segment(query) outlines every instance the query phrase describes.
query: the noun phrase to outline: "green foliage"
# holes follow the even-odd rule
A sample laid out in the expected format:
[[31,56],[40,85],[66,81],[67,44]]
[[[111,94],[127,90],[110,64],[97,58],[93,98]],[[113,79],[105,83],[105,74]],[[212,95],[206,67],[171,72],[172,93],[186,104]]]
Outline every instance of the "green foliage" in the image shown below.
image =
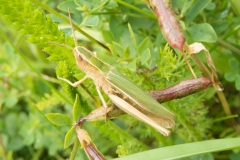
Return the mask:
[[194,41],[202,42],[206,42],[213,43],[217,41],[217,36],[211,25],[207,24],[209,23],[204,23],[202,24],[197,24],[190,27],[189,27],[187,31],[189,32]]
[[[205,7],[206,9],[206,6],[212,1],[210,0],[206,0],[203,2],[200,0],[196,0],[193,4],[192,2],[191,8],[188,8],[190,9],[186,12],[185,17],[186,15],[186,21],[188,24],[193,21],[194,18],[200,13],[201,13],[201,10],[202,12]],[[186,2],[184,3],[188,3],[190,2]]]
[[[174,100],[166,103],[169,108],[175,109],[174,110],[177,117],[181,117],[181,118],[177,120],[180,121],[177,128],[179,129],[174,132],[177,132],[179,136],[187,142],[198,141],[199,141],[203,140],[207,138],[207,134],[209,130],[212,125],[212,121],[206,121],[208,110],[202,103],[202,97],[197,94],[193,96],[190,96],[183,98],[185,99]],[[185,136],[185,135],[187,131],[188,136]],[[186,116],[181,116],[183,114]],[[195,120],[197,119],[198,121]]]
[[224,75],[226,80],[232,82],[236,81],[235,82],[235,86],[237,90],[240,90],[240,76],[239,72],[240,74],[239,66],[239,62],[235,59],[230,59],[229,62],[230,67],[232,71],[230,72],[225,73],[225,75]]
[[52,92],[52,94],[46,93],[43,98],[42,97],[40,102],[39,100],[39,102],[35,104],[37,108],[41,111],[51,110],[53,108],[63,102],[62,101],[62,100],[56,93]]
[[76,138],[75,128],[73,125],[73,128],[72,126],[70,130],[69,128],[69,130],[66,134],[64,142],[64,149],[65,149],[71,145],[72,143],[73,145],[73,143]]
[[45,115],[48,120],[55,125],[60,126],[70,125],[69,126],[73,123],[71,123],[71,119],[67,116],[63,114],[57,113],[50,113]]
[[[75,80],[74,79],[71,69],[68,63],[66,62],[68,61],[62,61],[58,63],[58,67],[56,69],[56,74],[60,77],[65,78],[71,81]],[[60,82],[63,87],[63,89],[66,94],[71,100],[73,102],[75,98],[76,92],[77,94],[76,88],[74,88],[68,85],[69,84],[63,81],[60,81]]]
[[[65,83],[52,77],[63,77],[73,82],[85,76],[76,66],[72,50],[56,44],[63,44],[74,48],[74,41],[70,36],[70,27],[63,20],[67,15],[67,9],[70,8],[74,23],[83,30],[76,28],[81,34],[77,34],[77,39],[91,51],[96,51],[99,58],[115,67],[137,85],[146,90],[152,90],[163,89],[192,76],[179,52],[169,47],[161,34],[157,21],[152,13],[142,1],[101,0],[97,1],[92,0],[66,1],[60,3],[51,1],[41,5],[34,0],[2,0],[0,5],[1,29],[0,39],[1,43],[0,48],[1,55],[0,60],[1,71],[0,76],[0,112],[1,116],[0,129],[5,151],[0,151],[0,155],[4,154],[13,159],[41,159],[45,158],[54,159],[65,159],[70,156],[71,146],[75,139],[75,128],[70,126],[82,116],[86,116],[93,109],[102,106],[92,80],[86,80],[81,86],[74,88]],[[208,139],[232,137],[236,136],[236,132],[224,123],[213,123],[213,119],[225,116],[219,105],[215,103],[211,89],[200,93],[162,104],[176,114],[176,125],[170,137],[164,137],[152,128],[127,115],[111,121],[88,123],[83,125],[92,137],[93,141],[101,152],[110,158],[132,154],[153,148],[162,147],[182,143],[200,141]],[[182,20],[182,24],[186,32],[186,38],[189,44],[195,41],[212,42],[205,44],[210,51],[221,77],[224,74],[226,80],[234,83],[239,91],[239,64],[240,56],[236,54],[240,46],[238,41],[239,29],[239,19],[229,8],[231,2],[223,1],[181,1],[172,1],[174,10]],[[235,100],[229,103],[234,106],[234,113],[239,114],[239,101]],[[236,150],[235,153],[225,153],[226,157],[235,157],[240,153]],[[51,10],[47,6],[60,9],[58,14]],[[78,151],[76,158],[83,157],[83,151]],[[48,75],[44,82],[38,74]],[[229,94],[229,99],[236,99],[234,95]],[[208,154],[212,156],[220,156],[217,154]],[[208,33],[204,37],[200,33]],[[81,35],[87,35],[88,40]],[[43,9],[50,13],[48,16]],[[210,100],[203,103],[206,98]],[[193,148],[198,149],[199,144]],[[31,42],[34,46],[24,41]],[[204,148],[209,152],[210,148]],[[195,69],[199,76],[199,71]],[[228,89],[233,88],[223,86]],[[48,122],[47,117],[52,123]]]
[[77,122],[80,118],[81,108],[81,104],[79,98],[79,97],[77,94],[76,97],[73,107],[73,117],[75,122]]
[[[112,142],[117,145],[119,144],[123,144],[117,148],[116,152],[119,156],[123,156],[131,153],[136,153],[140,151],[143,151],[148,149],[149,148],[145,145],[139,140],[135,138],[128,133],[123,130],[119,127],[113,124],[113,123],[109,121],[103,124],[102,122],[99,129],[99,131],[104,137],[108,137],[111,141]],[[128,146],[131,148],[123,148],[122,146]]]

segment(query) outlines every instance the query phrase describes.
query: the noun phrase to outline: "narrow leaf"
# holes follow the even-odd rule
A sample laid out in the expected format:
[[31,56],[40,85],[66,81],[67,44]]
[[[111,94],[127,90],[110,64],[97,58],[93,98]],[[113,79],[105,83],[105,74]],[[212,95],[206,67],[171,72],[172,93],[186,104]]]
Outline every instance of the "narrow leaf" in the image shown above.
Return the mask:
[[76,97],[73,108],[73,117],[75,122],[77,122],[79,120],[81,113],[81,105],[78,94],[76,94]]
[[110,17],[109,26],[111,32],[112,32],[115,39],[115,40],[119,40],[119,38],[120,38],[123,31],[122,23],[122,19],[116,16],[112,16]]
[[141,52],[140,61],[143,66],[146,62],[147,64],[147,61],[149,61],[151,57],[150,49],[149,48],[147,49],[143,52],[142,53]]
[[180,158],[187,157],[195,155],[208,153],[226,150],[230,150],[236,148],[240,148],[240,138],[230,138],[228,139],[209,140],[207,141],[197,142],[185,144],[170,146],[143,152],[120,158],[115,159],[118,160],[131,160],[135,159],[140,160],[144,160],[148,159],[150,160],[169,159],[178,159]]
[[124,58],[128,58],[130,54],[130,50],[129,45],[124,49],[124,54],[123,52]]
[[212,0],[203,0],[205,1],[201,0],[195,0],[194,4],[190,7],[189,11],[186,13],[186,20],[188,24],[201,12],[211,1]]
[[108,46],[110,50],[113,55],[113,56],[117,58],[118,57],[122,57],[123,55],[121,54],[125,51],[124,50],[121,45],[115,42],[112,42],[112,44],[108,44]]
[[131,25],[128,23],[128,27],[132,41],[134,45],[135,49],[137,49],[137,45],[136,38],[132,29]]
[[63,126],[72,125],[72,123],[69,117],[63,114],[59,113],[50,113],[45,115],[48,120],[55,125],[59,126]]
[[181,11],[183,15],[191,6],[194,1],[195,0],[190,0],[192,1],[186,1],[184,2],[182,10]]
[[71,145],[72,143],[73,145],[73,143],[76,138],[75,128],[73,125],[70,130],[69,130],[65,136],[64,145],[64,149],[65,149]]
[[108,2],[108,0],[102,0],[104,1],[100,1],[102,2],[98,4],[95,8],[91,10],[91,12],[95,12],[100,9],[104,7],[104,4],[105,6]]
[[140,44],[138,47],[138,50],[141,55],[146,49],[150,47],[150,42],[149,37],[146,37]]

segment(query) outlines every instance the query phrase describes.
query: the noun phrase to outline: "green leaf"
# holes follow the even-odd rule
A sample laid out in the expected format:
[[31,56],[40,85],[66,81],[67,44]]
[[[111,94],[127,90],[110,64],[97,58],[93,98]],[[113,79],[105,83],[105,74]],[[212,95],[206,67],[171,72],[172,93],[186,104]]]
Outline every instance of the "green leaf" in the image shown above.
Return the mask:
[[6,102],[5,103],[6,107],[10,108],[14,108],[12,107],[16,106],[17,102],[18,102],[18,98],[16,97],[11,96],[6,98]]
[[217,35],[218,35],[223,32],[226,31],[230,24],[229,21],[225,20],[218,20],[213,22],[212,21],[211,25],[214,29]]
[[240,72],[239,71],[239,62],[235,59],[230,59],[229,62],[230,68],[236,73]]
[[70,130],[69,130],[65,136],[64,143],[64,149],[65,149],[71,145],[71,143],[72,145],[75,139],[76,139],[76,135],[75,128],[73,125]]
[[216,4],[214,2],[210,2],[207,6],[206,9],[209,10],[214,10],[216,8]]
[[151,56],[150,49],[146,49],[141,55],[140,60],[142,65],[144,65],[149,59],[150,61]]
[[149,37],[146,37],[140,44],[138,47],[138,50],[140,54],[144,52],[146,49],[150,47],[150,42]]
[[124,58],[130,57],[129,56],[130,54],[130,50],[129,46],[127,46],[124,51],[123,56],[124,54]]
[[232,82],[235,80],[236,76],[236,74],[232,73],[225,73],[224,76],[227,81]]
[[217,36],[211,25],[207,23],[203,23],[201,24],[197,24],[190,27],[189,27],[187,31],[189,32],[193,39],[193,40],[201,42],[206,42],[213,43],[217,41]]
[[233,9],[238,16],[240,15],[240,10],[239,5],[240,7],[240,1],[238,0],[231,0],[230,2],[233,4],[231,5]]
[[57,6],[58,9],[63,11],[68,12],[68,8],[69,8],[71,13],[79,13],[78,9],[77,11],[76,9],[77,5],[75,4],[73,0],[68,0],[66,1],[65,1],[61,3]]
[[183,6],[181,12],[184,14],[191,6],[193,2],[193,0],[189,1],[184,1],[184,5],[182,2]]
[[112,9],[118,7],[118,3],[114,0],[109,0],[106,6],[105,7],[105,8],[110,9]]
[[193,4],[186,14],[186,21],[188,25],[201,11],[212,1],[210,0],[203,0],[205,1],[201,0],[195,0],[194,4]]
[[135,72],[136,70],[136,63],[137,59],[134,59],[134,60],[130,62],[127,66],[127,68]]
[[75,2],[77,6],[80,6],[77,8],[81,7],[86,8],[90,10],[92,8],[93,4],[91,0],[74,0],[74,2]]
[[91,26],[89,27],[97,26],[99,22],[99,17],[95,15],[93,16],[89,16],[85,23],[83,24],[86,26]]
[[102,30],[102,35],[106,43],[111,43],[112,42],[114,37],[113,37],[112,33],[108,30]]
[[77,122],[79,120],[81,113],[81,105],[78,94],[76,94],[76,97],[73,108],[73,117],[75,122]]
[[110,48],[112,55],[113,53],[113,56],[117,58],[117,57],[121,56],[119,57],[123,57],[123,54],[121,54],[125,51],[124,50],[121,45],[115,42],[111,42],[114,44],[108,44],[109,50]]
[[122,19],[118,17],[114,16],[111,16],[109,23],[109,27],[111,32],[112,32],[115,39],[116,40],[118,40],[120,38],[124,28],[123,29],[122,23]]
[[59,126],[63,126],[72,125],[71,119],[67,116],[63,114],[59,113],[50,113],[45,115],[48,120],[55,125]]
[[[91,10],[91,12],[95,12],[100,9],[103,8],[106,3],[108,3],[108,0],[104,0],[102,1],[98,4],[97,4],[95,8]],[[94,3],[93,2],[93,4],[94,4]],[[95,4],[96,4],[96,3],[95,2]]]
[[239,90],[240,90],[240,76],[239,73],[236,77],[235,84],[236,89]]
[[237,152],[233,152],[230,156],[230,160],[239,160],[240,158],[240,152],[239,151]]
[[236,148],[240,148],[240,138],[229,138],[227,139],[209,140],[207,141],[197,142],[172,146],[155,149],[152,150],[139,153],[124,157],[115,159],[118,160],[131,160],[135,159],[140,160],[144,160],[149,159],[149,160],[170,159],[177,159],[190,156],[208,153],[226,150],[230,150]]

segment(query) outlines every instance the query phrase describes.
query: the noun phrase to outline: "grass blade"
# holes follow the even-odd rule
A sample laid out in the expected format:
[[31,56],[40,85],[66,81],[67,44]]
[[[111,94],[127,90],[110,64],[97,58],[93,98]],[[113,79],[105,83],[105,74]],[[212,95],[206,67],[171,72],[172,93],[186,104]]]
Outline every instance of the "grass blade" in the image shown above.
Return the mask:
[[170,159],[174,159],[186,157],[213,152],[216,152],[225,150],[229,150],[235,148],[240,148],[240,138],[229,138],[227,139],[209,140],[207,141],[197,142],[172,146],[156,149],[139,153],[124,157],[115,159],[116,160],[133,160],[131,159],[144,160],[149,159],[154,160],[165,159],[163,160]]

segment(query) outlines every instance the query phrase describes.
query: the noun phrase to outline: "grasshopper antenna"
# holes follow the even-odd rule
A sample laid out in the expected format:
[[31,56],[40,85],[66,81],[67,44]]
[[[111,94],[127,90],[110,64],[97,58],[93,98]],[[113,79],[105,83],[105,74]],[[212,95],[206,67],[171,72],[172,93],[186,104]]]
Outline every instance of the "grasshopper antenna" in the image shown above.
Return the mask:
[[[70,9],[68,8],[69,19],[71,27],[72,33],[73,33],[74,41],[75,46],[77,46],[76,38],[74,33],[73,26],[71,18]],[[74,50],[73,48],[64,44],[60,44],[55,42],[46,42],[46,44],[56,45],[65,47],[69,49]]]
[[78,46],[74,32],[73,27],[71,16],[69,7],[68,9],[69,19],[70,23],[73,36],[74,40],[75,47],[76,46]]
[[75,50],[73,48],[69,46],[64,44],[60,44],[55,42],[46,42],[46,44],[57,45],[58,46],[62,46],[67,48],[71,50]]

